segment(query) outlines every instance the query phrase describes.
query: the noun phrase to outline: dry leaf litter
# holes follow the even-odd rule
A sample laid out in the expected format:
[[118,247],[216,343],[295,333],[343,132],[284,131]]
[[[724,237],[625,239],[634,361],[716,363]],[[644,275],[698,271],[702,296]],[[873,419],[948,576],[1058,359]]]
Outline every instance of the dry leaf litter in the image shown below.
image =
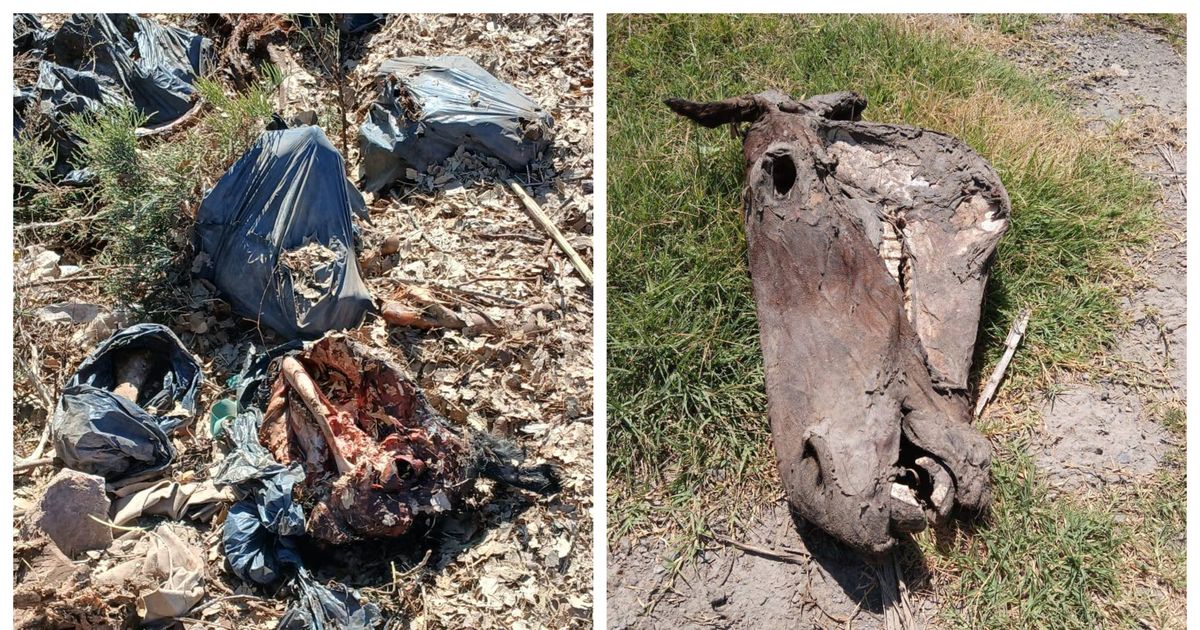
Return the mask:
[[[591,16],[543,15],[488,16],[399,15],[359,40],[345,68],[351,88],[350,142],[375,95],[373,69],[386,59],[409,55],[463,54],[540,103],[554,118],[554,139],[549,154],[524,173],[510,173],[496,160],[462,151],[382,196],[367,196],[369,220],[354,219],[361,238],[357,251],[365,280],[378,300],[405,293],[404,286],[417,286],[454,311],[482,313],[498,325],[485,335],[467,329],[424,332],[389,327],[376,317],[349,335],[384,352],[423,387],[433,407],[453,421],[513,439],[526,450],[530,461],[558,465],[564,491],[547,499],[534,499],[478,480],[479,516],[475,521],[442,524],[439,543],[427,554],[398,552],[392,560],[349,555],[341,560],[355,569],[316,568],[317,579],[340,579],[411,628],[549,628],[590,626],[592,613],[592,295],[566,258],[527,214],[504,180],[516,176],[590,266],[592,259],[592,27]],[[35,450],[61,384],[96,343],[129,322],[124,308],[101,293],[92,281],[60,282],[71,274],[104,275],[87,257],[63,247],[52,252],[19,231],[15,238],[15,457],[19,462]],[[31,615],[52,601],[59,622],[104,625],[126,620],[159,582],[128,588],[98,579],[126,560],[133,543],[118,532],[114,544],[65,564],[39,539],[14,539],[17,586]],[[209,282],[194,280],[189,308],[179,314],[171,327],[203,363],[206,379],[198,421],[173,436],[178,455],[167,480],[181,484],[203,483],[208,478],[215,450],[204,419],[237,367],[239,338],[249,324],[232,316]],[[200,547],[206,565],[200,573],[207,592],[189,615],[218,627],[270,628],[289,602],[245,585],[225,568],[219,542],[223,508],[209,522],[186,520],[171,524],[173,537]],[[279,99],[282,117],[337,110],[337,88],[293,47],[280,50],[286,77]],[[15,475],[16,522],[35,506],[56,468],[40,465]],[[311,245],[283,254],[289,269],[312,269],[336,253]],[[299,274],[301,291],[321,289],[322,277]],[[357,148],[345,151],[351,178],[356,179]],[[159,16],[166,22],[195,24],[192,16]],[[49,583],[72,583],[70,591],[46,592]],[[338,132],[326,129],[337,146]]]

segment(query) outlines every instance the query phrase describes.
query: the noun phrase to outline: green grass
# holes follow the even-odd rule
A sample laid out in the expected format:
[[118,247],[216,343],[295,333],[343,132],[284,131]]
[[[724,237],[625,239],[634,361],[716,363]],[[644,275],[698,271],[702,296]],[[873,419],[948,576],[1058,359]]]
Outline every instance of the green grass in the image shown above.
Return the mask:
[[1051,499],[1035,467],[1021,445],[1013,444],[997,453],[993,460],[993,475],[997,496],[988,522],[965,537],[966,542],[943,551],[946,560],[956,569],[958,579],[950,594],[956,605],[944,607],[943,614],[956,626],[974,628],[1007,628],[1019,620],[1021,627],[1052,628],[1091,628],[1107,626],[1105,612],[1097,603],[1118,596],[1122,546],[1128,539],[1128,532],[1117,524],[1112,513],[1098,507],[1083,505],[1064,497]]
[[1037,14],[1029,14],[972,14],[968,16],[971,21],[1002,34],[1023,37],[1029,35],[1035,26],[1044,21],[1044,16]]
[[[984,522],[965,532],[951,532],[940,540],[931,531],[916,538],[925,558],[932,558],[937,570],[953,577],[942,614],[953,626],[973,628],[1008,628],[1016,621],[1020,627],[1055,628],[1136,627],[1171,627],[1182,622],[1182,602],[1186,592],[1186,551],[1182,536],[1186,522],[1186,473],[1181,451],[1170,455],[1154,478],[1086,501],[1049,490],[1020,440],[1001,444],[992,462],[996,504]],[[1161,420],[1182,442],[1184,430],[1173,422],[1182,418],[1182,408],[1171,408]]]
[[[723,519],[744,518],[750,506],[779,495],[765,412],[761,355],[740,217],[743,166],[739,142],[722,130],[704,130],[672,115],[660,102],[668,96],[713,100],[775,88],[799,97],[852,88],[868,98],[867,119],[931,127],[960,137],[995,165],[1012,199],[1013,222],[999,249],[986,296],[975,368],[990,371],[1016,312],[1027,305],[1035,311],[1018,359],[1010,368],[1005,394],[1035,391],[1063,370],[1092,366],[1124,323],[1116,289],[1130,274],[1120,255],[1153,234],[1152,187],[1129,168],[1117,143],[1087,135],[1049,87],[1025,75],[954,28],[940,30],[932,19],[870,16],[637,16],[609,18],[609,265],[608,368],[610,537],[662,527],[674,531],[685,548],[691,532]],[[948,563],[964,585],[991,589],[994,607],[976,597],[964,624],[1000,624],[1002,619],[1093,620],[1109,612],[1090,603],[1119,591],[1113,554],[1129,536],[1113,529],[1110,512],[1084,504],[1059,512],[1018,447],[1004,437],[1013,427],[992,421],[988,426],[1005,454],[996,464],[997,513],[991,529],[981,530],[980,541],[994,546],[997,557],[1023,562],[1022,553],[1044,554],[1045,563],[1029,567],[1009,566],[1002,577],[975,574],[989,568],[979,560]],[[1005,537],[1019,527],[1035,527],[1048,541],[1005,542]],[[1069,592],[1036,593],[1019,603],[1024,591],[1061,578]],[[1032,23],[1002,22],[996,28],[1027,28]],[[1043,511],[1035,516],[1021,514],[1034,506]]]

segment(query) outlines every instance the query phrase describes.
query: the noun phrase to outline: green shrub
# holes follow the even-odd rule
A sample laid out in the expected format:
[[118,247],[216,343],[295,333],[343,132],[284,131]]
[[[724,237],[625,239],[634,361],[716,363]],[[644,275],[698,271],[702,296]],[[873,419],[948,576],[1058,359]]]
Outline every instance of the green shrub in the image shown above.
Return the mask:
[[97,177],[96,201],[105,216],[103,221],[91,221],[91,235],[104,244],[98,262],[111,268],[102,286],[112,298],[152,317],[160,317],[173,310],[186,283],[191,257],[191,226],[205,186],[215,181],[257,138],[274,111],[271,95],[280,82],[280,73],[273,67],[264,69],[265,81],[243,94],[228,94],[217,82],[202,78],[196,83],[208,110],[192,128],[163,140],[139,140],[135,131],[147,118],[128,107],[111,108],[97,115],[79,115],[68,118],[68,127],[83,141],[74,166],[91,169]]

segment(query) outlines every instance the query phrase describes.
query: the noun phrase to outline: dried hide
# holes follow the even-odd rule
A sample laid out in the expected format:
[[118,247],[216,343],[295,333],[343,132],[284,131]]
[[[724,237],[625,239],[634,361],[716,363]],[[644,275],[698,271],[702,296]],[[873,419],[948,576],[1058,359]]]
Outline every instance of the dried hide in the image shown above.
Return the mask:
[[330,335],[312,345],[307,351],[280,358],[272,368],[277,372],[259,434],[260,442],[285,466],[298,461],[305,471],[305,480],[296,486],[297,499],[308,515],[306,530],[313,538],[333,544],[404,535],[420,517],[452,510],[473,478],[482,474],[516,486],[540,492],[556,492],[557,484],[549,467],[515,468],[522,456],[515,446],[491,436],[459,430],[430,409],[418,388],[385,361],[369,356],[364,349],[340,335]]
[[710,103],[668,100],[673,111],[707,127],[748,122],[743,151],[747,163],[744,220],[764,358],[768,409],[780,472],[790,504],[799,515],[864,553],[889,551],[899,536],[946,518],[953,508],[976,512],[991,503],[989,442],[969,423],[968,379],[990,258],[1008,225],[1011,204],[997,175],[986,161],[956,138],[924,129],[860,121],[866,100],[851,91],[825,95],[798,102],[775,91]]

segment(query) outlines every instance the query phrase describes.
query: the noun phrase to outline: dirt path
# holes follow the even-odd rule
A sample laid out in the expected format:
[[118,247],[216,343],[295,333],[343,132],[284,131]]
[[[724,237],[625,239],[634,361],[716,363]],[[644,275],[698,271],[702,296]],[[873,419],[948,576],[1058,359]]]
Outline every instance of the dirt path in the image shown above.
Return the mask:
[[1162,199],[1155,205],[1164,228],[1147,251],[1133,255],[1138,288],[1125,297],[1125,312],[1133,326],[1118,338],[1109,363],[1117,377],[1081,375],[1067,383],[1041,407],[1043,425],[1037,438],[1037,463],[1055,485],[1078,491],[1131,482],[1152,473],[1174,445],[1172,436],[1159,422],[1168,408],[1182,406],[1186,398],[1186,205],[1183,169],[1186,162],[1185,105],[1186,62],[1162,36],[1127,24],[1115,29],[1081,29],[1082,18],[1066,16],[1037,27],[1033,40],[1055,54],[1017,57],[1017,64],[1042,63],[1052,59],[1067,77],[1066,89],[1078,112],[1095,132],[1117,125],[1140,170],[1162,187]]
[[[1055,486],[1072,489],[1098,488],[1149,476],[1174,445],[1172,435],[1158,422],[1165,410],[1185,401],[1186,263],[1184,179],[1169,162],[1182,169],[1186,163],[1184,61],[1162,36],[1127,25],[1114,29],[1083,29],[1082,19],[1067,16],[1038,26],[1032,36],[1036,46],[1017,46],[1009,56],[1019,65],[1041,69],[1051,59],[1068,78],[1063,88],[1079,113],[1096,132],[1123,121],[1137,165],[1164,189],[1157,207],[1165,227],[1147,251],[1135,254],[1132,260],[1140,282],[1126,300],[1126,311],[1133,324],[1114,347],[1111,362],[1121,379],[1082,376],[1064,384],[1042,406],[1043,425],[1034,434],[1035,458]],[[812,557],[794,565],[713,544],[670,585],[661,541],[620,540],[608,551],[609,628],[695,627],[734,628],[884,627],[875,569],[821,534],[793,521],[783,501],[770,507],[742,539],[746,543],[772,548],[791,547]],[[931,623],[939,604],[926,597],[913,602],[915,617]],[[908,575],[910,589],[921,583],[923,577]]]

